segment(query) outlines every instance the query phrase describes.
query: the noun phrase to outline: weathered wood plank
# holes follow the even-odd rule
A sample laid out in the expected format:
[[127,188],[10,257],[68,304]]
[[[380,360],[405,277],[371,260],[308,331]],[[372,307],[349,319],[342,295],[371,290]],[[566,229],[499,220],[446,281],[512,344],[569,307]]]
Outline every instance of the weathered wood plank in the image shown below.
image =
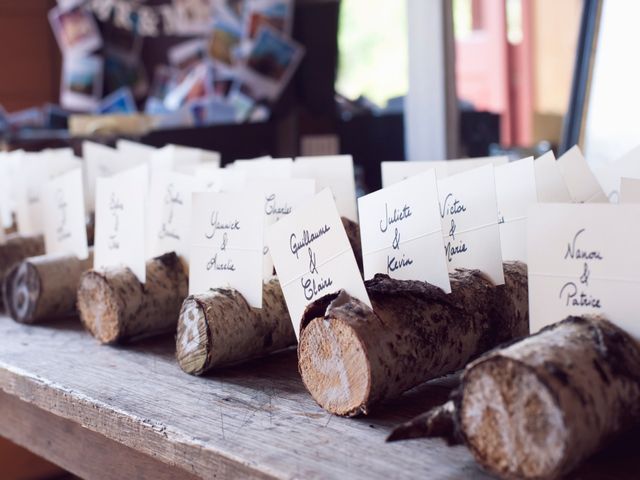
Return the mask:
[[[27,327],[0,317],[0,389],[34,406],[75,423],[128,447],[199,476],[305,478],[383,478],[402,476],[421,478],[484,477],[464,448],[451,449],[439,441],[419,441],[393,445],[383,441],[393,425],[414,415],[430,403],[442,400],[449,390],[441,386],[424,387],[387,406],[375,416],[359,419],[336,418],[319,408],[305,391],[296,370],[295,352],[288,352],[204,378],[191,377],[181,372],[175,361],[173,339],[166,338],[128,347],[101,347],[74,322],[70,321],[39,327]],[[4,422],[5,410],[0,410],[0,433]]]

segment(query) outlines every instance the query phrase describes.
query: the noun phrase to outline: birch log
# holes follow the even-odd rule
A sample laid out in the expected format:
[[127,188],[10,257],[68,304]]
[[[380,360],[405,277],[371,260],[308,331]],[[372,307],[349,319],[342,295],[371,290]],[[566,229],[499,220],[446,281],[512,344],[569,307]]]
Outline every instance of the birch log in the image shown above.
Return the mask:
[[605,320],[591,317],[570,317],[522,341],[488,353],[470,364],[463,373],[460,387],[452,396],[452,400],[401,426],[392,433],[389,440],[430,436],[441,436],[464,442],[482,467],[501,478],[545,479],[563,476],[618,435],[640,423],[640,345],[624,331]]
[[394,280],[381,274],[366,283],[373,310],[344,292],[321,299],[308,306],[301,323],[300,343],[298,347],[299,369],[305,386],[319,405],[331,413],[350,416],[366,413],[378,402],[394,397],[423,382],[458,370],[474,357],[505,341],[528,334],[528,299],[526,266],[520,263],[505,263],[505,285],[496,287],[478,271],[459,270],[451,275],[452,293],[448,295],[438,288],[423,282]]
[[103,344],[108,344],[171,332],[175,332],[181,305],[188,292],[188,275],[177,255],[171,253],[149,260],[146,265],[146,283],[142,284],[129,268],[121,267],[111,268],[99,271],[95,270],[88,271],[82,276],[78,292],[78,307],[83,324],[91,334]]
[[7,236],[6,242],[0,244],[0,282],[2,282],[6,274],[13,266],[26,258],[38,255],[45,254],[44,240],[41,235],[28,236],[24,236],[17,234],[11,234]]
[[3,281],[3,297],[7,313],[15,320],[22,323],[32,324],[69,315],[76,313],[76,301],[78,288],[81,276],[84,272],[90,269],[93,263],[93,252],[90,248],[90,256],[85,260],[80,260],[74,255],[59,254],[43,255],[28,258],[11,268]]
[[205,294],[189,296],[183,303],[178,323],[177,344],[177,359],[180,366],[187,373],[199,375],[216,368],[246,361],[295,345],[296,338],[278,279],[274,278],[263,285],[263,309],[252,308],[237,290],[229,289],[215,289]]

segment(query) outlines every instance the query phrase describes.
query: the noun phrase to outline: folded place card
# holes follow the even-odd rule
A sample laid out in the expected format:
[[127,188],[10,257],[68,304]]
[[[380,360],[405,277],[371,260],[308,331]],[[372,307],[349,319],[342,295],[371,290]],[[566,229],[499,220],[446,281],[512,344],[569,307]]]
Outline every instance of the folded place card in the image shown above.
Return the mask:
[[202,165],[195,168],[195,175],[202,183],[203,191],[222,193],[236,192],[244,190],[247,180],[247,176],[245,171],[231,168],[219,168],[209,165]]
[[342,290],[371,307],[371,305],[351,247],[330,190],[324,189],[312,199],[270,227],[267,232],[267,244],[270,250],[293,324],[297,336],[299,336],[299,324],[306,306],[322,296]]
[[151,175],[158,171],[174,171],[187,174],[193,174],[199,166],[206,166],[216,168],[220,166],[220,153],[195,148],[169,144],[152,152],[150,161]]
[[440,212],[445,249],[445,255],[450,273],[457,268],[479,269],[496,285],[504,284],[503,266],[502,262],[494,170],[494,165],[487,165],[472,170],[439,180],[438,189],[440,200]]
[[154,153],[157,149],[155,147],[140,143],[124,139],[118,139],[116,142],[116,149],[131,161],[137,161],[146,163],[150,162]]
[[45,184],[42,193],[45,249],[48,254],[55,253],[73,254],[80,259],[88,259],[88,249],[83,190],[83,181],[81,169],[76,169],[50,180]]
[[599,165],[598,167],[594,169],[594,173],[610,202],[617,203],[620,201],[621,187],[621,180],[623,177],[630,178],[640,178],[640,145],[626,153],[621,157],[613,161]]
[[[262,180],[252,179],[247,182],[247,190],[253,192],[260,192],[263,202],[263,209],[265,225],[265,229],[272,225],[284,217],[292,213],[295,208],[311,199],[315,193],[315,181],[310,179],[268,179]],[[268,247],[265,243],[263,250],[263,275],[265,279],[271,278],[274,273],[274,265]]]
[[19,155],[19,163],[16,170],[17,176],[15,184],[16,216],[18,230],[21,235],[33,235],[43,233],[44,229],[41,194],[42,188],[49,178],[48,170],[46,160],[36,153],[30,153],[24,152]]
[[578,146],[574,146],[557,160],[557,165],[564,180],[570,195],[574,203],[607,203],[608,199],[599,183],[584,157]]
[[640,179],[634,178],[621,178],[620,197],[620,203],[626,204],[631,203],[635,204],[640,203]]
[[204,293],[213,288],[234,288],[242,294],[251,307],[262,308],[262,272],[264,223],[262,199],[258,192],[228,193],[201,192],[192,194],[191,239],[189,290],[190,294]]
[[464,172],[472,169],[491,164],[497,167],[508,163],[508,157],[504,156],[494,156],[492,157],[482,157],[467,159],[458,159],[435,161],[387,161],[381,162],[382,186],[386,187],[401,181],[412,176],[434,168],[438,179]]
[[297,178],[310,178],[315,180],[317,193],[326,188],[330,188],[333,194],[338,211],[340,215],[356,222],[358,221],[358,216],[356,200],[355,179],[352,155],[338,155],[336,156],[297,157],[293,166],[293,175]]
[[268,179],[284,179],[291,178],[293,174],[293,160],[290,158],[274,159],[266,157],[249,160],[236,160],[233,164],[233,170],[244,172],[247,178]]
[[108,177],[101,177],[96,180],[96,218],[94,254],[94,269],[116,266],[124,266],[129,268],[143,284],[146,280],[145,231],[145,210],[148,187],[148,165],[141,165]]
[[365,279],[370,279],[377,273],[382,273],[401,280],[421,280],[437,286],[449,294],[451,290],[447,262],[442,253],[444,249],[436,175],[433,169],[382,189],[358,199]]
[[637,298],[640,285],[640,255],[633,254],[640,243],[640,223],[634,220],[640,218],[640,205],[590,204],[586,205],[564,204],[537,204],[530,207],[528,238],[529,313],[532,332],[572,315],[594,314],[603,316],[624,328],[636,337],[640,339],[640,324],[637,320]]
[[527,214],[529,206],[537,201],[536,185],[533,156],[495,168],[495,180],[498,211],[498,218],[500,226],[500,239],[503,261],[521,261],[526,263],[526,248]]
[[197,177],[170,171],[158,171],[152,175],[149,191],[147,218],[147,258],[154,257],[170,252],[174,252],[187,260],[190,248],[190,229],[192,193],[203,190],[201,183]]
[[573,203],[572,199],[557,162],[552,151],[549,151],[534,161],[534,165],[537,196],[538,202],[543,203]]

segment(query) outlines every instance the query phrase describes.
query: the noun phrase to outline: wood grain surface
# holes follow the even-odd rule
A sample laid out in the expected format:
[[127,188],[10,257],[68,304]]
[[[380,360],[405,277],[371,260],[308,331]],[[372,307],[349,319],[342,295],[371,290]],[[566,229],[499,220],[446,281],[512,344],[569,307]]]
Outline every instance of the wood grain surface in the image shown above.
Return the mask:
[[[449,447],[441,440],[416,440],[387,445],[384,440],[392,427],[446,399],[452,384],[451,379],[426,384],[379,408],[370,416],[353,419],[338,418],[320,409],[306,392],[296,370],[295,351],[289,351],[205,377],[192,377],[182,372],[174,359],[174,338],[166,337],[123,347],[103,347],[81,329],[78,321],[67,320],[41,326],[25,326],[0,316],[0,412],[0,433],[87,478],[111,478],[119,473],[117,465],[128,462],[140,466],[140,478],[148,478],[149,458],[186,474],[208,478],[382,478],[476,479],[489,477],[478,468],[464,447]],[[627,456],[616,450],[612,464],[607,457],[596,459],[579,478],[628,478],[614,472],[637,473],[640,463],[631,450]],[[75,443],[63,434],[86,431],[86,438],[78,433],[75,448],[82,448],[82,455],[65,456],[60,441],[73,448]],[[112,470],[74,468],[74,462],[106,462],[112,454]],[[37,441],[41,431],[46,429],[48,441]],[[57,419],[47,421],[46,412]],[[16,430],[17,416],[22,427]]]

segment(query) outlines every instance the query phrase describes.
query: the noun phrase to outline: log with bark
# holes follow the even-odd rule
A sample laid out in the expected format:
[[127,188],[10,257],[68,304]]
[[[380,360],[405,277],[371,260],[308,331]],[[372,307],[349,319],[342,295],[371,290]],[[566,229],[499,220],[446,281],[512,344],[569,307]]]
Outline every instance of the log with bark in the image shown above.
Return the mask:
[[103,344],[108,344],[147,337],[169,332],[175,332],[181,305],[188,292],[188,275],[178,256],[174,252],[148,260],[146,266],[146,283],[142,284],[130,269],[125,267],[115,267],[102,270],[91,270],[82,275],[78,292],[78,308],[82,322],[89,332]]
[[305,386],[319,405],[331,413],[348,416],[366,413],[378,402],[397,396],[409,389],[428,380],[451,373],[464,367],[469,360],[505,341],[528,334],[528,299],[526,266],[521,263],[505,263],[505,285],[495,287],[477,270],[459,270],[451,275],[452,293],[448,295],[438,288],[424,282],[395,280],[381,274],[365,283],[374,309],[343,292],[326,296],[309,305],[302,319],[298,355],[299,369]]
[[397,428],[389,437],[389,441],[422,437],[445,437],[452,443],[464,442],[479,464],[490,472],[502,478],[542,479],[562,477],[618,435],[640,424],[640,345],[624,331],[606,320],[593,317],[570,317],[528,338],[488,353],[467,366],[462,376],[460,387],[453,393],[450,401]]
[[86,260],[80,260],[75,255],[59,254],[40,255],[28,258],[11,268],[5,278],[2,286],[4,303],[8,314],[15,320],[22,323],[32,324],[77,313],[76,308],[76,301],[78,288],[81,276],[84,272],[90,269],[93,263],[93,252],[91,248],[89,256]]
[[359,269],[362,275],[363,271],[364,273],[363,266],[362,248],[361,246],[360,229],[358,223],[355,222],[345,217],[341,217],[342,223],[344,227],[351,247],[354,253],[355,258]]
[[[0,282],[2,282],[7,272],[16,264],[29,257],[45,254],[44,240],[42,235],[29,236],[25,236],[17,234],[9,234],[4,243],[0,243]],[[0,297],[0,308],[2,308],[2,301]]]
[[263,285],[263,305],[261,309],[252,308],[237,290],[218,288],[204,294],[190,296],[184,301],[180,314],[176,341],[177,345],[177,359],[180,366],[185,372],[196,375],[200,375],[215,368],[243,362],[255,358],[295,345],[296,338],[281,288],[275,277]]

